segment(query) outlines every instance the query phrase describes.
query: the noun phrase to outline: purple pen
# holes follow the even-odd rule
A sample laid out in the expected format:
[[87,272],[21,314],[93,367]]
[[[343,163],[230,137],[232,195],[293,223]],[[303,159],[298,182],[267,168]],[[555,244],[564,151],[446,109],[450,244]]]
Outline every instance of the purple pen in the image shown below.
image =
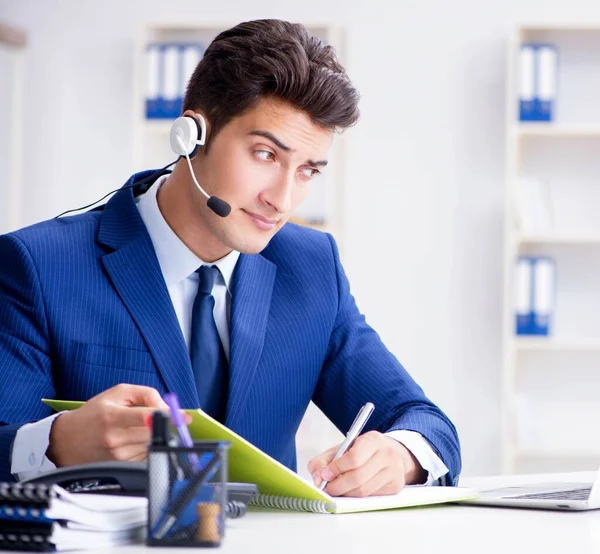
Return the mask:
[[[183,418],[182,410],[177,395],[174,393],[167,393],[164,397],[165,404],[169,405],[172,422],[179,436],[182,446],[189,447],[193,447],[194,445],[187,426]],[[190,461],[196,468],[200,468],[200,461],[196,453],[190,453],[189,456]]]

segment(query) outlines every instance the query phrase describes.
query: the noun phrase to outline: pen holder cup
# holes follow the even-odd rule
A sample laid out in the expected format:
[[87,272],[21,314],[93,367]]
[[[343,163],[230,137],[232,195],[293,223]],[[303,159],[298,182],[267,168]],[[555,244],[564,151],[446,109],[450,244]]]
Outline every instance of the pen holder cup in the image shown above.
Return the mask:
[[228,462],[228,450],[231,443],[225,442],[198,441],[193,447],[163,446],[151,445],[148,452],[148,522],[147,545],[152,546],[205,546],[209,547],[220,546],[225,530],[227,494]]

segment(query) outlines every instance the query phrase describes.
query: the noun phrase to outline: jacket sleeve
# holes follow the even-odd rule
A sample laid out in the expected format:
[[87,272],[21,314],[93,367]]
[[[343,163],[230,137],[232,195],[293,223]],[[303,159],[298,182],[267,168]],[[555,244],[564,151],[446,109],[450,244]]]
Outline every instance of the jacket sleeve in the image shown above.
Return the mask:
[[456,486],[461,468],[460,446],[456,429],[447,416],[431,401],[395,357],[385,346],[376,332],[367,324],[364,316],[360,313],[350,292],[349,283],[341,264],[336,244],[332,237],[328,235],[331,246],[338,287],[337,315],[329,343],[327,355],[313,398],[314,402],[343,433],[347,432],[360,408],[367,402],[373,402],[375,409],[364,431],[376,430],[383,433],[403,429],[418,432],[427,440],[449,470],[446,483]]
[[38,273],[33,259],[23,242],[14,234],[0,236],[0,463],[0,481],[14,480],[10,470],[11,464],[12,445],[17,432],[23,424],[49,416],[52,411],[39,400],[44,397],[54,397],[48,323]]

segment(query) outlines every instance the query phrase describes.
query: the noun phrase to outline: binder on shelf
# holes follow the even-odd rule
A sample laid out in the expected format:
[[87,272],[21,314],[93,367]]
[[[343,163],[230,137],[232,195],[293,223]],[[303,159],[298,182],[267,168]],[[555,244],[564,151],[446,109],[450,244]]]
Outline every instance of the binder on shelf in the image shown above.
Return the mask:
[[517,258],[515,273],[515,301],[516,323],[516,335],[528,335],[532,334],[533,324],[533,259],[525,256],[521,256]]
[[552,44],[523,43],[520,48],[518,68],[519,120],[523,122],[549,122],[555,119],[557,91],[558,59],[556,46]]
[[146,119],[174,119],[180,116],[182,111],[183,100],[189,80],[202,57],[204,49],[200,43],[152,43],[147,46],[146,53],[147,76],[146,87]]
[[161,57],[160,45],[152,43],[147,46],[145,55],[146,59],[146,87],[145,89],[146,119],[155,119],[160,117],[159,99],[161,71],[160,65]]
[[555,300],[555,263],[552,258],[543,257],[519,256],[516,263],[515,280],[515,297],[516,335],[523,335],[547,336],[551,334],[553,320]]
[[181,66],[181,70],[179,82],[179,97],[182,106],[188,83],[203,55],[204,49],[201,44],[188,43],[180,46]]
[[163,44],[161,47],[162,61],[162,73],[160,98],[161,108],[161,117],[169,119],[174,119],[180,115],[181,107],[181,103],[179,95],[180,69],[180,49],[178,45],[174,44]]
[[548,257],[539,257],[535,259],[534,272],[533,301],[533,334],[546,336],[550,334],[554,310],[555,296],[555,264],[554,260]]
[[520,48],[519,57],[519,77],[518,82],[519,86],[518,90],[519,96],[519,121],[536,121],[535,98],[535,47],[531,44],[522,44]]
[[555,46],[550,44],[541,44],[536,49],[536,84],[535,112],[538,121],[552,121],[554,118],[557,88],[557,51]]

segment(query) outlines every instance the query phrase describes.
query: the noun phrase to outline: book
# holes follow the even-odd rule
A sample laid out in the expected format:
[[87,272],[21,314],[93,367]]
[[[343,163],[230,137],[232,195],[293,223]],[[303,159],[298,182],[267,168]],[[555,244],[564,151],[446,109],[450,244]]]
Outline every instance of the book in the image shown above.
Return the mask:
[[[259,490],[259,495],[253,502],[255,506],[287,510],[337,514],[411,507],[451,502],[478,497],[478,493],[473,489],[462,487],[434,487],[412,486],[407,487],[397,495],[375,496],[364,498],[332,497],[279,462],[201,410],[184,410],[193,418],[189,426],[191,436],[195,440],[229,441],[231,445],[229,452],[229,480],[233,482],[255,483]],[[84,402],[41,399],[44,403],[57,411],[76,409]]]
[[119,497],[110,495],[90,494],[72,494],[57,485],[14,483],[0,483],[0,548],[44,551],[82,549],[93,547],[107,547],[143,541],[147,519],[147,499],[135,497]]

